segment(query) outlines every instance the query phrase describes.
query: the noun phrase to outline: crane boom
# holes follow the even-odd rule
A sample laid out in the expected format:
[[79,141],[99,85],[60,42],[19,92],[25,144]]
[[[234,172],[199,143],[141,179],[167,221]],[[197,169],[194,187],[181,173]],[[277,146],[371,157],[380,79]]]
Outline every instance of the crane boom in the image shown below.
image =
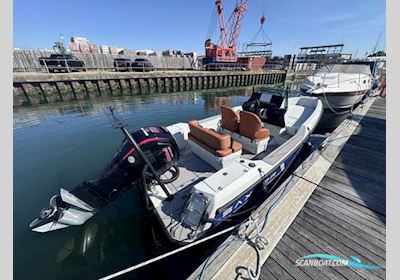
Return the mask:
[[226,46],[228,43],[227,31],[226,30],[224,17],[223,13],[223,9],[222,0],[216,0],[216,4],[218,16],[219,23],[220,29],[220,35],[219,42],[220,42],[222,46]]
[[241,26],[241,23],[245,14],[246,13],[248,0],[241,0],[241,2],[236,6],[234,10],[234,15],[231,30],[229,41],[229,45],[227,46],[231,47],[236,48],[239,34]]
[[227,30],[224,17],[223,10],[224,10],[222,0],[216,0],[215,3],[217,11],[220,30],[220,35],[219,40],[217,44],[211,42],[210,38],[206,40],[205,45],[206,56],[204,60],[205,64],[214,63],[236,63],[238,58],[237,49],[237,43],[242,21],[247,9],[247,5],[249,0],[242,0],[236,5],[228,23],[230,23],[229,30]]

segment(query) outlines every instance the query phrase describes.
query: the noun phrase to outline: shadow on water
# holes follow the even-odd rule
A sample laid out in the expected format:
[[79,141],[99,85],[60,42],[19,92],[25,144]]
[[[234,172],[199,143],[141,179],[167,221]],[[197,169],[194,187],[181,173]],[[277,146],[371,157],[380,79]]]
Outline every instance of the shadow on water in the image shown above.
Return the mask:
[[[141,127],[155,124],[167,126],[173,123],[201,119],[218,113],[219,105],[237,106],[243,103],[252,92],[252,88],[243,88],[212,91],[199,91],[180,93],[108,98],[67,103],[60,103],[14,109],[14,197],[14,279],[31,279],[33,274],[38,279],[56,278],[61,279],[95,279],[149,259],[160,253],[157,246],[153,242],[153,236],[163,232],[157,227],[158,223],[148,217],[141,206],[141,202],[134,188],[125,193],[115,203],[111,204],[82,226],[73,227],[45,234],[34,233],[27,226],[36,217],[42,207],[46,206],[51,196],[59,192],[60,187],[71,189],[82,181],[95,178],[110,159],[115,149],[124,138],[120,132],[112,130],[104,114],[103,108],[112,105],[126,121],[132,131]],[[165,272],[165,278],[177,278],[178,271],[183,275],[187,275],[206,258],[207,254],[221,242],[224,237],[214,240],[170,259],[142,269],[128,275],[128,279],[134,278],[141,279],[159,275],[160,271]],[[296,85],[291,85],[290,96],[299,95]],[[324,127],[328,131],[334,128],[329,122],[336,118],[330,117]]]

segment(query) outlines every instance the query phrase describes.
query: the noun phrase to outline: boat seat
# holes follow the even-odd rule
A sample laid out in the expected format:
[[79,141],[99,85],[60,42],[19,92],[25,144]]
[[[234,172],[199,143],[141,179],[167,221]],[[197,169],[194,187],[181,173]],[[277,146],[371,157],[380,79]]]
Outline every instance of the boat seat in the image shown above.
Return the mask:
[[[220,133],[227,133],[235,140],[241,143],[244,149],[249,152],[253,154],[257,154],[267,149],[268,143],[270,139],[270,131],[266,128],[264,128],[264,125],[260,119],[257,115],[250,112],[244,111],[240,111],[238,123],[239,128],[235,131],[228,128],[234,128],[233,126],[223,125],[223,121],[221,121],[221,125],[219,129]],[[222,109],[221,105],[221,117],[222,119],[236,116],[232,113],[233,109],[227,108],[231,110]]]
[[265,126],[264,125],[260,118],[255,114],[250,112],[242,111],[240,113],[240,117],[239,134],[243,136],[247,137],[254,141],[260,141],[266,139],[270,136],[270,133],[268,129],[263,127]]
[[212,129],[200,126],[198,120],[194,120],[189,122],[189,127],[190,131],[188,135],[189,140],[193,153],[197,155],[216,169],[220,169],[233,160],[239,158],[241,154],[242,150],[242,146],[239,142],[232,140],[228,134],[221,134]]
[[221,127],[228,130],[232,132],[236,132],[239,130],[240,118],[239,114],[236,112],[231,108],[224,105],[220,105],[221,117]]

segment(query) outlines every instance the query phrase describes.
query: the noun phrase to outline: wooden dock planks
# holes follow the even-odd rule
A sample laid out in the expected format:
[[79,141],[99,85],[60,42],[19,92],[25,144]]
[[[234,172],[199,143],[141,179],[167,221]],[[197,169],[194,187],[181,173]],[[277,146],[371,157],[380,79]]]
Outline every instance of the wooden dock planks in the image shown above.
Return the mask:
[[[331,279],[386,279],[386,268],[373,270],[360,269],[347,267],[296,267],[294,263],[295,259],[308,254],[322,253],[336,255],[347,259],[351,256],[356,256],[365,264],[385,266],[386,244],[386,199],[385,148],[386,134],[385,113],[386,99],[377,99],[359,125],[354,134],[345,145],[325,177],[318,185],[314,192],[262,267],[261,279],[323,279],[327,277]],[[285,272],[274,269],[278,264]]]
[[[271,213],[267,227],[260,234],[268,239],[268,244],[260,253],[261,264],[260,279],[385,279],[386,269],[368,270],[349,267],[305,267],[295,266],[295,260],[308,254],[321,253],[331,254],[348,259],[352,256],[356,256],[365,264],[385,266],[386,244],[386,226],[385,134],[385,99],[370,99],[355,113],[352,119],[346,119],[329,137],[325,148],[310,155],[288,180],[281,185],[254,213],[255,217],[269,207],[281,188],[285,193],[284,198]],[[217,255],[213,255],[206,265],[204,263],[193,272],[188,279],[199,279],[200,272],[204,270],[201,279],[248,279],[247,267],[255,269],[257,257],[253,248],[246,242],[234,242],[237,235],[233,234],[224,242],[228,245]]]

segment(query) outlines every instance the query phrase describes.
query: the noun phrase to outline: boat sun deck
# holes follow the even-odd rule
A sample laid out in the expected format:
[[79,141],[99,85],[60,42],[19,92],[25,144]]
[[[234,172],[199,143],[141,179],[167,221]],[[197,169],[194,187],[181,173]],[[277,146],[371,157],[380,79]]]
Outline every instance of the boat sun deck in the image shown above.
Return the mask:
[[[218,215],[223,218],[227,211],[227,205],[241,195],[246,194],[250,196],[249,188],[259,183],[263,180],[271,180],[286,168],[285,164],[288,165],[288,158],[293,158],[301,145],[305,142],[318,121],[320,114],[315,121],[312,117],[318,106],[322,107],[315,98],[295,97],[297,98],[289,98],[289,105],[284,117],[286,126],[282,127],[263,122],[264,127],[268,129],[270,133],[265,148],[257,153],[250,152],[244,148],[237,152],[233,151],[230,155],[224,158],[233,157],[227,162],[220,162],[216,165],[210,152],[206,157],[199,150],[199,146],[190,139],[190,123],[178,123],[167,127],[177,142],[180,152],[180,157],[178,162],[179,176],[172,182],[165,185],[173,196],[173,200],[168,200],[166,195],[158,184],[148,186],[147,193],[156,214],[161,222],[164,230],[172,241],[179,243],[185,243],[190,242],[199,237],[209,229],[218,223]],[[204,221],[204,226],[200,228],[197,225],[200,221],[192,221],[189,217],[184,218],[194,188],[202,194],[204,193],[214,198],[202,205],[196,207],[213,208],[213,212],[207,209],[208,215],[211,219]],[[221,126],[221,114],[198,121],[201,127],[206,127],[218,133],[226,133]],[[168,170],[165,174],[161,175],[161,179],[168,179],[173,175]],[[219,203],[226,212],[221,214],[220,209],[214,210]],[[242,110],[241,106],[232,109],[237,112]],[[203,221],[205,216],[203,212],[198,219]],[[231,132],[232,139],[238,140]]]

